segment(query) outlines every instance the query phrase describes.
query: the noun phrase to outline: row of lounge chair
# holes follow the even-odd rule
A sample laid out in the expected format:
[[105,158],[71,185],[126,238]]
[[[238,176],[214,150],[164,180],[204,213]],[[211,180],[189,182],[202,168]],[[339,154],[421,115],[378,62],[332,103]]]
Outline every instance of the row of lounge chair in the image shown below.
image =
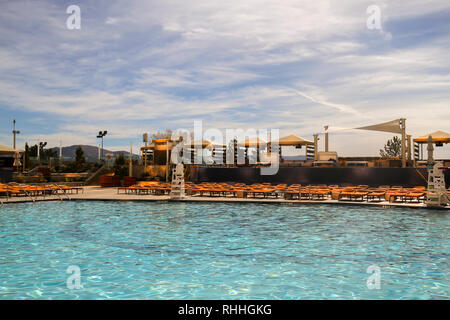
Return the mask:
[[4,184],[0,183],[0,197],[7,197],[5,198],[14,197],[37,197],[41,196],[43,197],[52,195],[65,194],[69,194],[83,192],[83,187],[73,187],[62,185],[29,185],[25,184],[13,183]]
[[268,183],[250,185],[236,184],[232,185],[226,184],[202,184],[192,186],[190,190],[191,195],[204,195],[209,193],[210,196],[219,195],[225,196],[231,195],[243,197],[278,198],[292,199],[325,200],[327,199],[353,201],[388,201],[392,202],[401,201],[401,202],[414,200],[417,202],[425,200],[426,196],[426,188],[421,186],[412,188],[381,186],[376,188],[372,188],[366,185],[343,187],[336,185],[315,185],[301,186],[298,184],[293,184],[289,185],[285,184],[272,185]]
[[147,195],[151,194],[156,195],[165,195],[169,194],[171,190],[171,186],[170,183],[148,182],[139,182],[138,184],[127,187],[119,187],[117,190],[118,194],[122,192],[126,194],[140,194]]
[[[274,185],[266,183],[247,185],[243,183],[205,183],[195,184],[187,181],[185,185],[186,195],[193,196],[252,198],[270,198],[317,200],[324,200],[329,199],[341,201],[358,201],[379,202],[383,201],[396,202],[422,202],[426,200],[427,192],[426,187],[422,186],[418,186],[410,188],[404,188],[400,186],[388,186],[370,187],[366,185],[350,186],[343,187],[336,185],[312,185],[302,186],[298,184],[280,184]],[[166,183],[150,182],[142,182],[130,187],[122,187],[118,188],[118,193],[122,192],[126,194],[143,194],[164,195],[169,194],[171,189],[170,184]],[[450,196],[450,188],[448,192]]]

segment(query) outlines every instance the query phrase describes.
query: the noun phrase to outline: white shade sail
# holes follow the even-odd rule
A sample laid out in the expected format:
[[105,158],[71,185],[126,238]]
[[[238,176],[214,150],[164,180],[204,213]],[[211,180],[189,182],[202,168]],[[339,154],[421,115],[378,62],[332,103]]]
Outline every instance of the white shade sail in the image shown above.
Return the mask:
[[401,124],[401,123],[400,119],[399,119],[387,122],[369,126],[355,128],[355,129],[366,130],[379,131],[384,132],[388,132],[400,134],[402,133]]

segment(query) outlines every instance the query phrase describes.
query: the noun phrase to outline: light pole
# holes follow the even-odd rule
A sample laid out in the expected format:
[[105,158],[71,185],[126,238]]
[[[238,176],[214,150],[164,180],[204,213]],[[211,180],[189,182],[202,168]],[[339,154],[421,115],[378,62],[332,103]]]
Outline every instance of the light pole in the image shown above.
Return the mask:
[[105,131],[99,131],[98,136],[97,134],[97,138],[98,138],[102,139],[101,148],[101,160],[103,160],[103,143],[104,135],[105,137],[107,133],[106,129]]
[[19,132],[21,131],[15,130],[16,121],[14,118],[13,123],[13,132],[12,130],[13,136],[13,149],[16,149],[16,135],[21,133]]
[[147,164],[147,154],[148,150],[147,149],[148,137],[148,133],[144,133],[143,136],[143,142],[145,143],[144,156],[144,170],[146,170]]

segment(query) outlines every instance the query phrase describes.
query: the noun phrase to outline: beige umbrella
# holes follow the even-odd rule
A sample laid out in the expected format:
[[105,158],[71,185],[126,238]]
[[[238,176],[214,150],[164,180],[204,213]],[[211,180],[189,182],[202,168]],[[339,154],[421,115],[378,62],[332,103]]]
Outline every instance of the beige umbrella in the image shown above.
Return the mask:
[[248,138],[243,142],[238,142],[237,146],[252,147],[257,147],[266,144],[266,142],[258,137],[254,138]]
[[197,147],[195,148],[201,147],[203,149],[208,147],[212,145],[212,142],[210,140],[204,139],[199,140],[191,141],[190,146],[194,148]]
[[17,150],[8,146],[0,145],[0,155],[13,155],[15,154]]
[[237,145],[241,147],[245,147],[245,160],[247,164],[249,157],[248,152],[248,148],[252,147],[257,149],[257,162],[261,161],[260,160],[260,147],[265,147],[266,143],[267,142],[258,137],[254,137],[252,138],[248,138],[243,142],[238,142]]
[[443,131],[435,131],[437,132],[430,133],[415,139],[414,138],[414,142],[421,143],[427,143],[428,139],[428,135],[429,137],[431,135],[433,143],[450,143],[450,134]]
[[[315,143],[311,141],[310,141],[292,134],[281,138],[278,140],[278,144],[282,146],[291,146],[308,145],[312,145]],[[276,141],[272,141],[272,143],[276,143]]]

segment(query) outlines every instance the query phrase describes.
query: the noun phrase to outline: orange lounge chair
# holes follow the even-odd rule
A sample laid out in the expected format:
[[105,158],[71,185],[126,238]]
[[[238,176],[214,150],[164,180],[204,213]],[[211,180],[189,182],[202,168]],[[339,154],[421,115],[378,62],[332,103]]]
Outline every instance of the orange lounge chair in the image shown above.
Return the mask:
[[398,191],[400,192],[395,192],[387,193],[389,196],[389,202],[396,202],[399,198],[401,203],[405,201],[405,197],[407,194],[407,192],[403,191]]
[[424,202],[425,198],[424,197],[426,193],[424,192],[408,192],[404,197],[405,201],[409,200],[409,202],[413,202],[414,198],[418,204],[421,200],[421,197]]
[[379,202],[383,200],[386,193],[386,191],[373,191],[368,193],[366,198],[368,202],[372,201],[376,201],[375,200],[376,197]]

